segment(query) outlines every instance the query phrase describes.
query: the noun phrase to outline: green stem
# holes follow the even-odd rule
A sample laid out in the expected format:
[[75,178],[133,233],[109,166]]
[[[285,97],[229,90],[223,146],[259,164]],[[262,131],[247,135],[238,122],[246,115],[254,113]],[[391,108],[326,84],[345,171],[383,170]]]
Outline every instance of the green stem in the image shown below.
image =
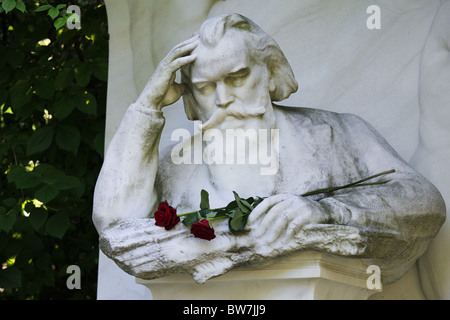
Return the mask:
[[195,213],[199,212],[198,211],[194,211],[192,212],[180,214],[177,214],[178,217],[180,217]]
[[211,221],[217,220],[221,220],[224,219],[229,218],[229,217],[225,215],[225,216],[216,217],[210,218],[206,218],[206,220]]
[[[188,215],[195,213],[197,213],[201,210],[199,210],[195,211],[181,214],[178,214],[176,215],[180,217]],[[222,207],[214,209],[208,209],[211,211],[216,211],[226,209],[226,205],[225,207]]]
[[300,196],[307,196],[314,195],[322,193],[327,193],[336,191],[342,189],[353,187],[366,186],[371,185],[375,185],[385,183],[389,181],[376,182],[374,183],[361,184],[364,182],[383,175],[389,174],[395,172],[395,169],[391,169],[393,170],[385,171],[380,173],[366,178],[346,185],[338,187],[333,187],[315,190],[303,194]]
[[[332,187],[314,190],[305,193],[300,195],[304,197],[324,193],[328,193],[347,188],[383,184],[390,181],[381,181],[370,183],[362,183],[367,181],[383,175],[389,174],[395,172],[395,168],[391,170],[385,171],[371,176],[366,178],[346,185],[337,187]],[[223,216],[215,217],[211,218],[207,218],[208,221],[219,220],[229,218],[225,215]],[[198,213],[199,210],[187,213],[178,214],[179,217],[186,216],[194,213]],[[216,211],[226,209],[226,206],[224,207],[213,209],[209,209],[212,211]],[[262,197],[263,200],[268,197]],[[250,211],[248,214],[252,213]]]

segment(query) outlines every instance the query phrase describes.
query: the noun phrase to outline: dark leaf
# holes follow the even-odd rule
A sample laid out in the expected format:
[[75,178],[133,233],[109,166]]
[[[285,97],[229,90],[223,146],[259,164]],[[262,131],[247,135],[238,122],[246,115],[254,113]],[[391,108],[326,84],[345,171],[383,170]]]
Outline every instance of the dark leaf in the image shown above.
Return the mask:
[[35,131],[27,143],[27,147],[26,152],[28,156],[33,155],[33,154],[47,150],[53,142],[54,131],[54,127],[44,127]]
[[55,86],[57,90],[62,90],[68,87],[71,83],[73,79],[73,70],[68,68],[64,68],[66,69],[62,69],[58,74],[55,79]]
[[10,90],[11,103],[12,103],[14,109],[22,106],[31,100],[31,94],[29,94],[30,85],[29,81],[25,80],[19,80]]
[[62,149],[71,153],[76,154],[80,145],[81,137],[79,130],[76,126],[65,125],[58,126],[56,131],[55,140],[58,146]]
[[107,59],[103,58],[95,58],[94,60],[93,69],[93,73],[95,77],[102,81],[107,81],[108,75],[108,63]]
[[200,209],[208,209],[210,208],[209,203],[209,195],[207,191],[202,189],[201,192],[201,196]]
[[54,106],[53,104],[55,116],[56,117],[61,120],[65,118],[70,115],[75,108],[76,105],[72,97],[64,95],[62,97],[55,101]]
[[52,184],[48,184],[50,185],[46,185],[38,190],[35,194],[35,198],[44,203],[47,203],[52,200],[57,196],[59,192],[59,188]]
[[16,187],[20,189],[23,189],[32,188],[38,185],[42,182],[42,180],[32,172],[29,172],[25,170],[25,168],[18,166],[14,166],[8,173],[8,182],[13,183],[11,182],[15,183]]
[[20,270],[14,266],[10,266],[5,269],[0,269],[0,288],[4,288],[6,289],[13,288],[17,288],[21,287],[22,283],[21,279],[22,275]]
[[68,215],[64,212],[59,211],[61,212],[58,212],[50,218],[48,220],[45,226],[48,233],[52,236],[61,239],[64,235],[70,226],[70,221]]
[[76,67],[75,70],[75,77],[77,85],[81,87],[84,87],[89,83],[92,71],[91,66],[87,63],[83,63]]
[[198,212],[194,212],[186,216],[185,217],[182,221],[182,222],[185,226],[189,226],[189,225],[198,221],[199,220],[199,216]]
[[237,209],[235,214],[234,217],[229,219],[229,230],[232,232],[238,232],[243,230],[244,229],[248,219],[248,214],[244,214],[240,209]]
[[40,98],[48,100],[52,99],[54,94],[55,89],[54,85],[54,81],[53,81],[49,79],[41,78],[35,81],[35,89],[36,93]]
[[79,179],[73,176],[64,175],[64,176],[58,179],[57,188],[58,186],[59,190],[68,190],[74,188],[79,188],[81,185],[81,183]]
[[75,102],[76,100],[76,108],[82,112],[89,115],[96,115],[97,113],[97,102],[95,96],[88,92],[84,92],[82,96],[77,96]]
[[29,218],[30,223],[35,230],[38,231],[44,224],[47,219],[48,215],[47,211],[41,207],[42,208],[35,208],[31,210]]
[[103,157],[104,153],[104,149],[105,133],[103,130],[102,132],[98,133],[94,139],[92,147],[99,155]]
[[247,208],[242,202],[243,201],[236,192],[233,191],[233,192],[235,199],[236,202],[240,210],[244,213],[248,213],[251,209]]
[[6,212],[6,210],[4,207],[0,207],[0,230],[2,230],[7,233],[8,232],[10,231],[16,220],[16,214],[15,216],[14,212]]

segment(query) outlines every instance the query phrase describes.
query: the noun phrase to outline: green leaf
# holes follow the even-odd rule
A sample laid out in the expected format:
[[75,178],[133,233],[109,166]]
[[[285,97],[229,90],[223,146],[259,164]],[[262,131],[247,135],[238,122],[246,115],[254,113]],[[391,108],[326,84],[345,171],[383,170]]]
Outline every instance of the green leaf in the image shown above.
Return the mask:
[[28,156],[47,150],[51,145],[53,141],[54,131],[54,127],[44,127],[35,131],[31,137],[27,142],[26,149],[27,156]]
[[90,64],[86,63],[82,63],[77,67],[75,69],[75,78],[77,85],[81,87],[85,87],[89,82],[91,77],[92,70]]
[[48,10],[51,8],[54,8],[50,5],[46,4],[46,5],[39,6],[35,11],[36,12],[40,12]]
[[108,79],[108,60],[104,58],[95,58],[93,64],[93,73],[95,77],[102,81],[107,81]]
[[54,23],[54,26],[56,30],[60,29],[62,27],[67,23],[67,17],[62,17],[58,18]]
[[21,287],[22,283],[21,282],[21,276],[22,278],[21,272],[17,267],[13,266],[10,266],[4,269],[0,269],[0,288],[10,289],[13,288],[17,288]]
[[58,179],[58,183],[57,186],[59,189],[60,190],[68,190],[74,188],[79,188],[81,185],[81,183],[79,179],[73,176],[64,175],[64,176]]
[[57,90],[62,90],[66,88],[71,84],[73,77],[73,70],[68,68],[64,68],[58,73],[55,79],[55,86]]
[[68,216],[65,212],[58,212],[50,218],[48,220],[45,226],[46,227],[46,231],[52,236],[57,238],[62,239],[62,238],[70,226],[70,220]]
[[13,108],[17,108],[22,106],[30,101],[32,96],[28,92],[31,86],[30,87],[30,82],[26,80],[19,80],[15,85],[11,87],[10,92],[11,102],[13,106]]
[[16,215],[11,211],[7,213],[6,214],[6,210],[4,207],[0,207],[0,230],[2,230],[7,233],[11,230],[12,227],[15,223],[16,219]]
[[34,171],[37,176],[41,178],[44,183],[53,185],[60,190],[66,190],[80,187],[80,180],[73,176],[69,176],[64,173],[64,171],[58,169],[48,164],[41,164],[36,167]]
[[24,1],[18,0],[16,4],[16,9],[17,9],[23,13],[26,11],[26,7],[24,3],[22,2]]
[[5,206],[10,207],[11,207],[17,204],[17,202],[16,198],[12,197],[5,199],[2,201]]
[[201,192],[201,196],[200,209],[205,210],[203,209],[208,209],[210,208],[209,203],[209,195],[207,191],[202,189]]
[[71,96],[69,96],[65,95],[55,101],[53,105],[55,117],[56,117],[61,120],[65,118],[70,115],[75,108],[76,104],[74,100]]
[[52,184],[48,184],[38,190],[35,194],[35,198],[44,203],[47,203],[55,198],[59,193],[59,188],[56,186]]
[[55,19],[59,14],[59,10],[57,8],[51,7],[48,11],[48,15],[53,19]]
[[82,112],[89,115],[94,115],[94,117],[97,113],[97,102],[95,96],[94,96],[90,93],[86,91],[81,97],[77,97],[76,104],[76,108]]
[[244,229],[248,219],[248,214],[245,214],[238,208],[233,218],[229,219],[229,230],[232,232],[238,232],[243,230]]
[[59,4],[55,7],[59,10],[61,10],[61,9],[66,7],[66,4]]
[[60,148],[64,150],[72,153],[76,155],[80,144],[81,139],[81,135],[79,130],[76,126],[66,125],[61,125],[57,127],[55,139],[57,144]]
[[206,216],[207,220],[208,218],[212,218],[217,217],[215,216],[219,213],[216,211],[211,211],[207,213]]
[[47,211],[41,207],[42,208],[33,208],[28,219],[33,228],[37,231],[42,227],[47,219],[48,215]]
[[2,5],[2,6],[6,13],[8,13],[13,10],[16,6],[16,0],[3,0]]
[[53,81],[49,79],[41,78],[36,80],[35,85],[35,90],[37,95],[43,99],[49,100],[53,98],[54,92],[55,90],[54,81]]
[[186,216],[185,217],[182,221],[182,222],[185,226],[189,226],[189,225],[198,221],[199,220],[199,216],[198,212],[194,212]]
[[33,172],[29,172],[25,170],[25,168],[18,166],[14,166],[8,173],[8,182],[13,183],[11,182],[15,183],[16,187],[20,189],[23,189],[32,188],[38,185],[42,182],[40,178],[36,176]]
[[99,155],[103,157],[104,153],[104,149],[105,133],[103,130],[102,132],[98,133],[95,138],[94,138],[92,147]]
[[198,211],[199,216],[202,218],[206,218],[208,213],[209,213],[209,209],[202,209]]
[[48,183],[55,183],[60,179],[65,176],[65,174],[62,170],[58,169],[51,165],[49,164],[43,163],[41,164],[40,164],[36,167],[35,168],[33,172],[45,182]]
[[248,213],[250,211],[249,208],[248,208],[241,202],[243,201],[235,191],[233,191],[233,192],[235,199],[236,202],[240,210],[244,213]]

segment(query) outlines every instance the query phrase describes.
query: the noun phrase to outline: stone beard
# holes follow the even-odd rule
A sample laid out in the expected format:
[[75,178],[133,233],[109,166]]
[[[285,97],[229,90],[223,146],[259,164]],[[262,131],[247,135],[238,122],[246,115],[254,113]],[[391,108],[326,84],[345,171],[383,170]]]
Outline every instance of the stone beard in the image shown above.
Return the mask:
[[[198,283],[245,264],[263,264],[299,250],[314,250],[342,256],[357,256],[381,267],[385,284],[400,278],[424,251],[445,220],[445,204],[438,190],[399,156],[372,126],[355,115],[335,113],[317,109],[280,106],[272,102],[284,100],[297,90],[297,84],[287,60],[275,41],[250,20],[237,14],[230,14],[207,19],[196,35],[174,47],[161,62],[136,102],[130,106],[108,148],[95,191],[93,219],[99,233],[101,250],[127,272],[144,280],[180,272],[189,272]],[[212,209],[231,202],[234,190],[244,198],[254,196],[268,197],[250,213],[244,233],[230,234],[226,221],[212,221],[217,237],[210,242],[192,237],[187,228],[180,223],[168,231],[156,226],[152,215],[161,201],[167,201],[181,213],[199,210],[201,189],[208,190]],[[162,108],[182,98],[184,102],[186,115],[195,124],[193,137],[184,129],[175,130],[172,137],[176,143],[158,154],[161,133],[165,123]],[[388,182],[311,197],[299,196],[308,191],[347,184],[390,169],[395,169]],[[175,73],[181,69],[182,83],[175,83]]]

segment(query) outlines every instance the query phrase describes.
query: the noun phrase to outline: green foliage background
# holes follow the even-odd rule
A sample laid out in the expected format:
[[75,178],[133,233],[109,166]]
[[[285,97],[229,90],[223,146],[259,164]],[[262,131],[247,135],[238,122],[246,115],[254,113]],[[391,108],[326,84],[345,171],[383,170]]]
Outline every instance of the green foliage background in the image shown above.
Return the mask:
[[[106,10],[102,1],[39,1],[1,0],[0,7],[0,208],[0,299],[96,299],[98,251],[98,237],[91,220],[93,190],[103,158],[108,50],[108,38]],[[77,4],[80,8],[80,29],[69,29],[65,24],[67,17],[65,5]],[[78,265],[81,270],[81,289],[68,290],[66,283],[69,276],[66,272],[68,265]],[[49,5],[43,10],[36,10],[44,5]]]

